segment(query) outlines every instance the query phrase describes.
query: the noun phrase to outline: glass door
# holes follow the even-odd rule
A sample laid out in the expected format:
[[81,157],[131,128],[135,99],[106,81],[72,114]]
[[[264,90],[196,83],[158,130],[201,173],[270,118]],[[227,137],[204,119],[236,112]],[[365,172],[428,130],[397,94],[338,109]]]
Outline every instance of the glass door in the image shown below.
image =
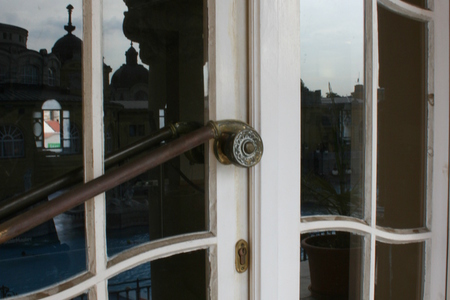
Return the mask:
[[341,297],[338,299],[434,299],[445,292],[445,270],[436,261],[446,262],[448,176],[439,173],[448,162],[448,5],[433,1],[313,1],[300,1],[302,141],[301,194],[301,300],[317,297]]
[[[2,170],[14,179],[2,196],[5,201],[47,180],[52,182],[78,166],[81,181],[88,182],[139,157],[142,153],[111,163],[111,158],[124,148],[135,146],[162,128],[176,129],[173,139],[204,125],[210,120],[234,119],[246,122],[248,118],[248,94],[247,15],[245,2],[196,0],[142,1],[80,1],[59,8],[50,0],[37,3],[36,11],[44,8],[46,15],[31,17],[21,10],[23,3],[2,11],[11,24],[2,24],[2,44],[12,53],[0,52],[2,112]],[[39,245],[32,232],[2,246],[0,263],[15,276],[0,275],[0,285],[7,296],[30,293],[32,298],[44,295],[51,299],[243,299],[248,297],[248,270],[236,270],[236,256],[244,252],[243,261],[248,260],[247,250],[237,251],[238,240],[248,241],[248,169],[220,164],[214,156],[211,142],[123,183],[52,220],[39,233]],[[63,38],[51,40],[50,32],[60,27],[47,23],[49,15],[62,16],[60,32]],[[71,185],[42,200],[47,202],[69,190]],[[38,36],[47,38],[40,44],[26,45]],[[11,58],[18,59],[19,65],[9,65]],[[160,144],[170,144],[170,138]]]

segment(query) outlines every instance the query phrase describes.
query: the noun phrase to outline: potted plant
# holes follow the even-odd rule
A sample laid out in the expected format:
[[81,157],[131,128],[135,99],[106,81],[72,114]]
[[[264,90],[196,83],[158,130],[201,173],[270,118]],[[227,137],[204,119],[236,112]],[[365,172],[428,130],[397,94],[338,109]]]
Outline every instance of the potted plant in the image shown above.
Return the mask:
[[[336,232],[332,234],[302,236],[302,246],[308,256],[311,284],[309,288],[313,296],[317,299],[359,299],[360,283],[361,250],[362,238],[347,232]],[[350,144],[343,140],[340,130],[339,114],[342,107],[334,101],[335,95],[330,94],[332,104],[321,112],[327,115],[329,121],[329,128],[321,128],[321,132],[327,130],[330,137],[328,144],[334,155],[335,163],[334,168],[327,174],[312,172],[302,175],[301,185],[302,189],[302,197],[307,198],[328,213],[333,215],[348,216],[356,216],[360,212],[361,204],[360,182],[351,182],[352,173],[347,160],[347,155],[350,150]],[[351,284],[352,288],[348,289]]]

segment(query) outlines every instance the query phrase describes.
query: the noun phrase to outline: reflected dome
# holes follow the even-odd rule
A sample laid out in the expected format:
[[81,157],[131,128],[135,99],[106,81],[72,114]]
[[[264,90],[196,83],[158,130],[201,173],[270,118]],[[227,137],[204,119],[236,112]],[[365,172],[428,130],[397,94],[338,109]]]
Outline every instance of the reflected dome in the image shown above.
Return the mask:
[[130,89],[135,85],[139,83],[148,84],[148,80],[149,72],[143,65],[137,63],[137,58],[138,54],[132,44],[125,54],[126,56],[126,64],[123,64],[113,75],[111,81],[111,85],[112,89],[120,89],[125,88]]
[[71,33],[77,28],[72,25],[71,15],[73,8],[72,4],[67,6],[69,17],[68,24],[63,27],[68,33],[64,36],[59,39],[54,45],[52,49],[52,53],[56,55],[62,64],[66,63],[65,62],[74,58],[81,58],[82,44],[82,40]]

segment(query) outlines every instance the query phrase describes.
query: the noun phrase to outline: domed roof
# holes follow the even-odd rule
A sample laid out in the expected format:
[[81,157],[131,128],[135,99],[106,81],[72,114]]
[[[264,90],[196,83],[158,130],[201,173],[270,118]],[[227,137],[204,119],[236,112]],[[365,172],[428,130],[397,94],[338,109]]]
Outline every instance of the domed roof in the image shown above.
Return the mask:
[[72,25],[71,17],[71,13],[73,9],[73,5],[68,5],[67,7],[69,14],[69,18],[68,25],[64,26],[64,28],[68,33],[57,41],[54,45],[52,49],[52,53],[56,55],[62,64],[71,59],[75,57],[81,57],[82,43],[81,39],[72,34],[76,27]]
[[56,55],[63,65],[67,60],[73,59],[71,58],[75,57],[81,57],[82,43],[81,39],[70,33],[68,33],[57,41],[54,45],[52,49],[52,53]]
[[116,89],[119,88],[130,88],[136,84],[141,83],[148,84],[148,80],[149,72],[143,65],[137,63],[137,52],[132,45],[131,46],[126,53],[126,64],[123,64],[113,75],[111,81],[111,87]]

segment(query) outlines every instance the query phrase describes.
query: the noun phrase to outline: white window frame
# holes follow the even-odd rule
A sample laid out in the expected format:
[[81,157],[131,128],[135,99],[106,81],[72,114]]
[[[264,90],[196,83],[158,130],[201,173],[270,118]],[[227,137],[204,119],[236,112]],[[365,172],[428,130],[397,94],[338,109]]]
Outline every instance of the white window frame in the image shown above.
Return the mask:
[[[245,181],[248,173],[246,169],[220,165],[212,154],[210,157],[209,165],[210,203],[210,230],[167,238],[148,243],[132,248],[109,258],[107,254],[105,223],[106,219],[105,197],[102,193],[85,203],[86,227],[87,271],[51,287],[24,296],[27,300],[46,295],[46,299],[70,299],[87,292],[89,299],[108,299],[108,279],[124,271],[149,261],[185,252],[203,249],[209,250],[210,265],[212,274],[209,285],[211,299],[217,299],[219,294],[224,299],[233,299],[235,295],[248,294],[248,273],[240,274],[235,271],[234,258],[234,247],[238,237],[247,239],[248,212],[246,208],[236,213],[239,208],[236,202],[230,201],[230,195],[240,198],[241,204],[247,199],[247,186],[239,183]],[[240,22],[247,17],[244,2],[237,6],[230,5],[230,1],[208,0],[209,44],[209,88],[211,100],[209,113],[211,119],[223,119],[228,118],[245,120],[247,116],[247,103],[241,100],[247,99],[247,87],[236,92],[241,83],[247,84],[247,67],[237,64],[231,66],[227,60],[246,61],[247,52],[233,53],[238,48],[245,45],[247,35],[230,35],[228,30],[230,26],[242,25],[233,19],[238,15]],[[104,144],[103,113],[103,86],[102,15],[103,1],[83,0],[83,118],[84,176],[86,182],[103,175]],[[217,80],[228,74],[231,69],[233,75],[240,77],[233,80]],[[222,181],[226,181],[226,191],[219,191],[223,186]],[[220,57],[222,64],[215,63]]]
[[[448,189],[449,183],[448,175],[449,137],[449,93],[448,89],[449,79],[449,1],[430,1],[431,10],[424,10],[398,0],[380,0],[379,3],[396,12],[414,19],[428,22],[429,38],[428,75],[429,109],[429,140],[427,185],[428,189],[427,199],[427,227],[420,230],[391,230],[376,226],[376,202],[371,200],[376,198],[376,188],[377,130],[378,46],[377,27],[377,0],[366,0],[365,4],[366,18],[365,58],[366,62],[366,97],[368,104],[366,110],[367,123],[366,128],[366,195],[366,216],[364,220],[342,217],[304,217],[301,221],[295,234],[290,234],[298,227],[291,225],[285,228],[280,224],[287,222],[286,218],[293,218],[292,212],[287,212],[280,221],[273,214],[293,206],[284,202],[280,204],[284,200],[274,194],[271,188],[265,186],[259,187],[258,191],[261,195],[261,217],[266,223],[268,219],[273,221],[272,227],[277,227],[277,232],[271,238],[273,243],[268,246],[262,243],[263,249],[272,255],[293,242],[280,243],[287,236],[298,239],[301,233],[326,230],[337,230],[352,231],[366,236],[365,242],[364,279],[363,299],[374,299],[375,275],[375,242],[381,241],[393,244],[399,244],[424,241],[426,245],[423,299],[444,299],[446,291],[447,262]],[[277,280],[277,276],[295,276],[293,269],[287,274],[281,274],[281,268],[271,265],[268,258],[261,259],[261,269],[271,270],[262,274]],[[284,292],[265,289],[261,296],[254,299],[266,299],[264,293],[270,293],[269,299],[298,299],[296,284],[292,283],[293,292],[284,297],[278,296]],[[293,150],[289,147],[299,146],[296,140],[293,144],[284,140],[280,137],[273,137],[283,152]],[[262,120],[261,132],[267,142],[271,135],[264,130],[264,125],[269,126],[270,120],[276,120],[275,126],[284,121],[272,116]],[[289,257],[278,258],[275,262],[279,264],[286,260],[297,265],[298,258],[292,252]],[[266,208],[264,199],[267,194],[278,202]],[[270,235],[271,229],[265,230],[264,223],[258,236],[265,238]],[[265,61],[270,61],[270,56],[274,53],[267,53],[267,57],[261,57],[261,69]],[[256,177],[265,175],[264,171],[266,160],[261,165],[260,173]],[[296,125],[295,121],[286,117],[290,121],[287,127]],[[273,284],[270,286],[276,290],[283,284]],[[275,184],[278,192],[283,193],[280,189],[282,183]],[[287,187],[296,195],[297,190],[291,186]],[[279,9],[280,4],[274,3],[272,9]],[[281,109],[272,105],[272,113]],[[291,28],[296,25],[297,20],[291,20]],[[280,39],[275,38],[272,42],[278,42],[281,48]],[[281,97],[275,93],[278,104]],[[276,75],[278,70],[273,69],[271,73]],[[289,107],[293,110],[297,109],[296,105]],[[275,167],[269,172],[277,172]],[[292,65],[297,61],[291,59]],[[263,108],[267,103],[262,101]],[[274,34],[269,27],[268,32]],[[279,32],[284,27],[278,27]],[[288,136],[289,141],[294,137]],[[291,230],[287,234],[284,230]],[[269,279],[266,284],[271,284]]]
[[299,299],[300,261],[300,108],[300,42],[299,19],[300,11],[299,0],[285,0],[281,1],[265,0],[251,0],[249,9],[250,17],[249,27],[250,31],[249,49],[250,63],[250,123],[262,135],[265,147],[263,160],[251,171],[250,192],[250,243],[252,247],[252,265],[250,283],[250,299]]

